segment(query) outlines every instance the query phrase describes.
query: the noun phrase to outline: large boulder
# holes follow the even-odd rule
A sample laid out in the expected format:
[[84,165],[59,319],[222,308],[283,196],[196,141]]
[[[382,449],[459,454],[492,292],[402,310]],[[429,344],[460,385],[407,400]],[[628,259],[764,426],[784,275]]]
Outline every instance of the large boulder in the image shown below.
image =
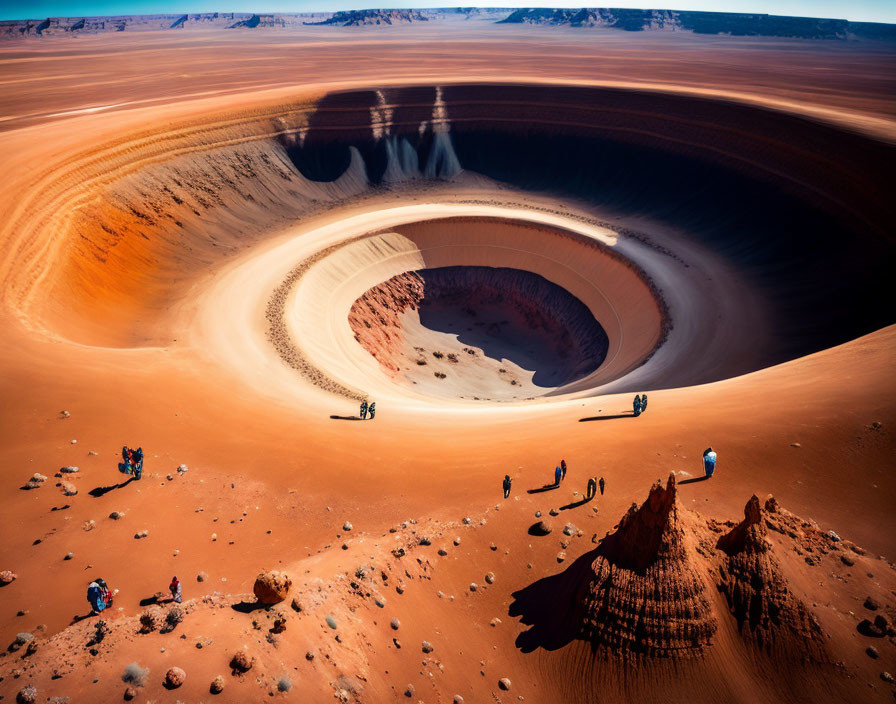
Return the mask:
[[286,573],[278,571],[267,571],[258,575],[255,582],[253,590],[255,595],[260,603],[269,605],[279,603],[285,600],[292,585],[292,580]]
[[172,667],[167,672],[165,678],[165,686],[170,689],[178,688],[186,681],[186,674],[184,670],[178,667]]
[[17,579],[17,575],[13,572],[8,570],[0,571],[0,585],[4,586],[11,583]]

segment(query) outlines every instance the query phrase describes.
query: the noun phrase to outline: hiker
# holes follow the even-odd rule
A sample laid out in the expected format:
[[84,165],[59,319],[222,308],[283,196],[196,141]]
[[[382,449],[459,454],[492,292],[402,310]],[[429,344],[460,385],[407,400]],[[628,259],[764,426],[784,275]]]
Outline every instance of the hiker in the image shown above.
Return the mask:
[[586,494],[586,499],[589,500],[595,497],[597,490],[597,483],[594,477],[588,478]]
[[599,480],[599,490],[602,497],[604,493],[605,483],[605,481],[603,475]]
[[182,603],[182,590],[181,583],[176,576],[174,576],[169,586],[169,588],[172,598],[175,603]]
[[511,489],[511,483],[512,481],[509,475],[505,475],[503,482],[504,499],[506,499],[509,497]]
[[368,409],[368,405],[366,400],[363,400],[360,405],[360,416],[362,420],[366,420]]
[[567,466],[566,461],[562,459],[560,464],[561,468],[561,477],[564,481],[567,473]]
[[141,446],[137,450],[133,451],[134,471],[133,470],[134,477],[138,480],[142,479],[143,463],[144,454]]
[[555,468],[554,483],[555,486],[559,486],[561,482],[562,478],[562,469],[560,465]]
[[647,395],[646,393],[642,395],[641,402],[641,410],[642,414],[645,410],[646,412],[647,404]]
[[375,402],[371,402],[368,409],[369,413],[369,417],[371,420],[374,419],[375,414],[376,406]]
[[92,613],[98,614],[104,610],[107,605],[104,597],[104,591],[95,580],[88,585],[87,595],[87,599],[92,608]]
[[114,594],[109,588],[107,584],[103,578],[97,578],[94,580],[101,590],[102,594],[102,598],[105,604],[105,608],[109,608],[112,604]]
[[703,455],[704,469],[706,478],[711,478],[713,475],[717,458],[717,453],[710,447],[704,451]]
[[633,402],[633,413],[635,417],[639,416],[641,412],[641,399],[640,395],[635,395]]

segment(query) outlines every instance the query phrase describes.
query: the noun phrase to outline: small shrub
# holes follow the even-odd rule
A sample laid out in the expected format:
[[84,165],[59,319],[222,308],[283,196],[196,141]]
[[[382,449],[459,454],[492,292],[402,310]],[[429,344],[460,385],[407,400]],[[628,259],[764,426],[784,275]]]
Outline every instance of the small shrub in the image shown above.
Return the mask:
[[149,673],[149,668],[141,668],[137,662],[133,662],[126,667],[122,676],[122,681],[128,684],[141,687],[144,686]]

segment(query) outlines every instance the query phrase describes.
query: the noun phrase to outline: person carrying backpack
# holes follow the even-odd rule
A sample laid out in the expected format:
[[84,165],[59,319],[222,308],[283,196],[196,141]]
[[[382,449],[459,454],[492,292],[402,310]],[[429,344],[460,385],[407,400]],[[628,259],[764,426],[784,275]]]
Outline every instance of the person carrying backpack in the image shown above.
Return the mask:
[[711,478],[714,473],[717,457],[717,453],[710,447],[704,451],[703,455],[704,469],[706,478]]
[[504,499],[506,499],[509,497],[511,489],[511,483],[512,481],[509,475],[505,475],[503,482]]

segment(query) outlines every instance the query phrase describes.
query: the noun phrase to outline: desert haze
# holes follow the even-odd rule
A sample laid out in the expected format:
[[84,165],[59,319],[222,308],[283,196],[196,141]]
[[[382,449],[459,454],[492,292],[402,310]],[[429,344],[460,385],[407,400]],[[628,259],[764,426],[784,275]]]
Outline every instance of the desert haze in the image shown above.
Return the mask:
[[691,17],[688,13],[469,9],[277,15],[190,15],[35,20],[0,24],[0,562],[0,700],[23,702],[534,702],[893,702],[896,667],[895,477],[896,341],[890,278],[896,217],[896,46],[889,27]]

